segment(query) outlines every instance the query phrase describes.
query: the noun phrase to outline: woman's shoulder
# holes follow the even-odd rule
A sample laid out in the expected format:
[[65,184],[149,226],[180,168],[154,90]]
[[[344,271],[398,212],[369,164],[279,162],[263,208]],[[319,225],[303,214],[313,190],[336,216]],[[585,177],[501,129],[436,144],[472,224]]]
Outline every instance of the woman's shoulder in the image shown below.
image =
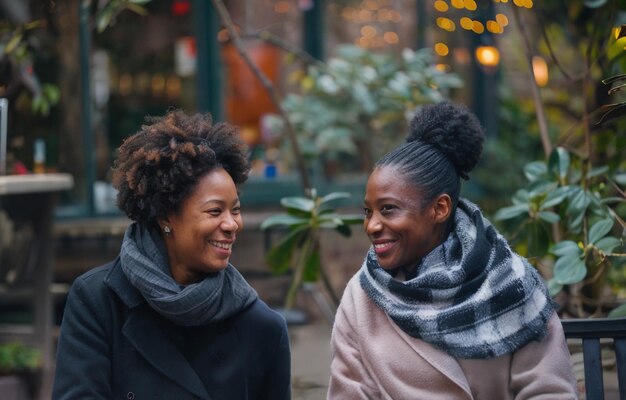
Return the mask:
[[249,307],[240,314],[239,318],[241,324],[252,326],[255,330],[286,330],[286,322],[284,317],[279,313],[268,306],[262,299],[259,298],[252,303]]

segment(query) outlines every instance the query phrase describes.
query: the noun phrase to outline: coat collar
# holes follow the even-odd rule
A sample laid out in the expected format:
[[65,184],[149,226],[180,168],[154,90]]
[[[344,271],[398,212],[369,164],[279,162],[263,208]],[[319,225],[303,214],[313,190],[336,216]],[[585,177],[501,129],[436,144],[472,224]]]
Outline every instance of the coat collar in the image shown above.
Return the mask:
[[149,306],[139,291],[132,285],[123,272],[120,263],[119,256],[113,263],[110,271],[105,279],[105,284],[114,291],[129,309],[128,316],[122,328],[122,333],[142,356],[156,369],[195,395],[203,399],[211,399],[201,380],[189,363],[163,331],[159,323],[157,314]]
[[468,398],[472,398],[471,390],[466,377],[461,367],[455,358],[439,350],[427,343],[412,337],[405,332],[388,316],[390,324],[402,339],[418,354],[435,368],[445,375],[453,382],[464,390],[468,394]]

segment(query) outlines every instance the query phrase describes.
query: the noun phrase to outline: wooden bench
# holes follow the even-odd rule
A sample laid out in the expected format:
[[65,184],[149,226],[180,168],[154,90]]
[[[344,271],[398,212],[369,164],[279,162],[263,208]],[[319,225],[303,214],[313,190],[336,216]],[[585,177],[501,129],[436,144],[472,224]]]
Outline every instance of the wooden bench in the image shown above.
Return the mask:
[[626,318],[569,319],[561,320],[566,338],[571,339],[575,338],[582,339],[586,400],[603,400],[605,395],[600,340],[606,338],[613,339],[613,347],[616,356],[617,376],[619,388],[619,400],[626,400]]

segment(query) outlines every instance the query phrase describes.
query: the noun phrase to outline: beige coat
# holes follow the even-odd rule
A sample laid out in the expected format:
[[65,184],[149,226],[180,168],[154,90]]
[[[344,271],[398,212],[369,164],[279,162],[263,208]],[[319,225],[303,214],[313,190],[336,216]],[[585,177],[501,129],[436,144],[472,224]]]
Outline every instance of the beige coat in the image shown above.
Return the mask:
[[403,332],[384,312],[373,303],[361,288],[357,274],[350,281],[345,291],[337,313],[332,335],[332,352],[331,375],[328,399],[348,400],[369,399],[417,400],[458,399],[503,400],[508,399],[577,399],[576,385],[569,354],[559,319],[555,314],[549,322],[548,335],[541,342],[533,341],[514,353],[486,360],[456,359],[421,340],[412,337]]

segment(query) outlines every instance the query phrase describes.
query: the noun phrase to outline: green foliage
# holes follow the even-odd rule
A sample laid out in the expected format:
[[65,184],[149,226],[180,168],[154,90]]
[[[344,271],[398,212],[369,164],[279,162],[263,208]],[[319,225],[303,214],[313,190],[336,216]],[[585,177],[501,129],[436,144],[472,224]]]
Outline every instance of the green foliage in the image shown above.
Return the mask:
[[115,18],[122,12],[126,10],[132,11],[139,15],[144,16],[148,14],[148,11],[142,6],[150,2],[152,0],[110,0],[103,3],[102,7],[98,11],[96,15],[96,23],[97,31],[101,33],[102,32],[115,23]]
[[20,342],[9,342],[11,343],[0,344],[0,375],[3,375],[37,369],[41,366],[41,355],[38,349],[27,346]]
[[566,285],[573,285],[583,282],[591,285],[602,280],[612,265],[611,258],[620,256],[615,250],[624,245],[626,230],[614,230],[615,222],[621,220],[615,210],[615,205],[626,202],[624,198],[610,197],[611,192],[605,182],[615,181],[617,173],[604,166],[592,168],[584,161],[575,157],[562,147],[558,147],[551,154],[547,162],[535,161],[526,165],[524,172],[529,182],[528,187],[518,190],[512,199],[513,205],[502,208],[495,215],[496,220],[515,220],[518,224],[515,228],[518,232],[517,241],[523,243],[527,256],[539,263],[549,255],[555,259],[552,268],[553,275],[548,283],[553,295],[557,294]]
[[[300,94],[288,94],[282,105],[299,136],[300,144],[306,156],[315,157],[335,158],[341,155],[356,158],[363,169],[368,170],[372,162],[404,138],[407,123],[417,105],[442,101],[450,89],[462,87],[462,82],[457,75],[437,69],[430,49],[416,51],[404,49],[400,58],[390,53],[379,54],[351,45],[340,45],[337,49],[337,56],[332,58],[326,63],[319,63],[309,67],[305,75],[299,80]],[[283,130],[282,121],[277,116],[269,123],[279,131]]]
[[[363,223],[363,216],[354,214],[338,214],[332,205],[334,201],[350,197],[350,193],[335,192],[319,197],[315,189],[311,189],[310,196],[304,197],[286,197],[280,200],[286,212],[269,217],[261,225],[262,230],[277,228],[286,229],[287,233],[278,243],[271,248],[267,255],[267,261],[275,273],[282,274],[293,268],[294,275],[291,286],[287,295],[285,306],[288,309],[292,307],[298,290],[302,282],[315,281],[324,273],[320,260],[320,233],[325,230],[333,230],[346,237],[351,235],[350,225]],[[322,276],[326,285],[327,280]],[[333,290],[327,286],[327,290]]]

